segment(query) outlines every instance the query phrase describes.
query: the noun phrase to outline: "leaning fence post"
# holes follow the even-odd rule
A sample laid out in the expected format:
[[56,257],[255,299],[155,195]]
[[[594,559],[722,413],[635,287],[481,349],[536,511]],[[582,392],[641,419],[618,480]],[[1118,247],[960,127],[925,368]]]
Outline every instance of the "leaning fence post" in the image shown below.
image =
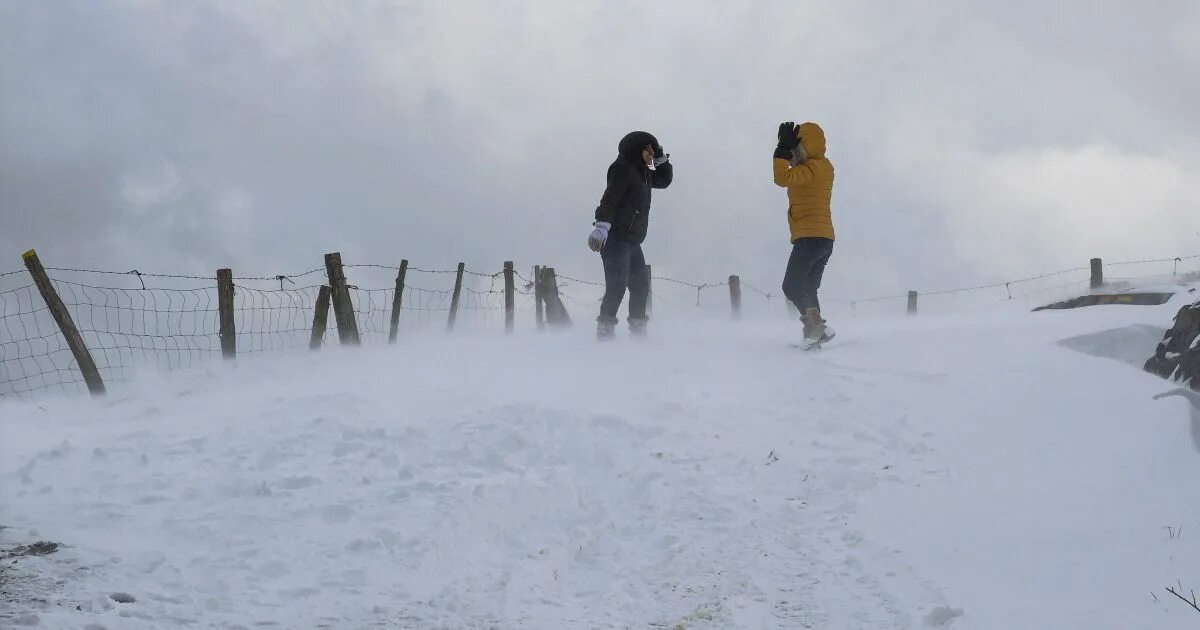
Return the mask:
[[447,326],[448,333],[453,330],[455,324],[462,286],[463,275],[466,263],[460,262],[457,267],[456,279],[449,312]]
[[543,330],[545,325],[543,300],[542,275],[541,266],[535,266],[533,279],[534,287],[535,307],[536,315],[536,322],[538,330]]
[[909,290],[907,298],[907,314],[912,315],[917,313],[918,309],[918,292],[914,290]]
[[1101,258],[1092,258],[1090,261],[1090,272],[1091,270],[1090,285],[1091,289],[1097,289],[1103,286],[1103,267]]
[[310,350],[316,350],[321,347],[327,326],[328,316],[330,301],[331,287],[327,285],[322,285],[319,290],[316,302],[310,344]]
[[736,320],[740,319],[741,305],[741,295],[740,278],[736,275],[730,275],[728,281],[732,317]]
[[393,343],[397,340],[399,322],[402,306],[402,301],[405,283],[408,260],[404,259],[401,263],[396,279],[393,300],[390,324],[389,339],[389,343]]
[[345,276],[340,253],[334,252],[325,255],[326,269],[330,287],[334,313],[337,324],[340,343],[344,345],[358,345],[360,341],[357,325],[350,295]]
[[511,334],[514,329],[515,305],[514,267],[512,261],[505,261],[503,269],[505,287],[504,291],[505,307],[505,330],[507,334]]
[[106,391],[101,376],[91,355],[69,312],[61,299],[34,250],[29,250],[22,257],[25,264],[66,341],[82,374],[89,391],[94,396],[104,395]]
[[653,307],[653,298],[652,281],[653,277],[651,265],[647,264],[645,267],[646,285],[647,289],[646,304],[646,314],[648,318],[652,315]]
[[234,287],[231,269],[219,269],[217,273],[219,322],[219,336],[223,358],[233,360],[236,356],[236,329],[234,311]]

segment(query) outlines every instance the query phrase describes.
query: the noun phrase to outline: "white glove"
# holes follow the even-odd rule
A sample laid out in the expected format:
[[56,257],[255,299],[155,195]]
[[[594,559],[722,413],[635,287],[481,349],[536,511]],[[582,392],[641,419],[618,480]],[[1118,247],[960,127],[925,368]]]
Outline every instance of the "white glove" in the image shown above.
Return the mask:
[[666,154],[660,157],[653,157],[653,166],[656,168],[667,162],[669,160],[670,154]]
[[588,241],[589,248],[595,252],[600,252],[608,237],[608,232],[611,226],[608,222],[596,222],[595,228],[589,236]]

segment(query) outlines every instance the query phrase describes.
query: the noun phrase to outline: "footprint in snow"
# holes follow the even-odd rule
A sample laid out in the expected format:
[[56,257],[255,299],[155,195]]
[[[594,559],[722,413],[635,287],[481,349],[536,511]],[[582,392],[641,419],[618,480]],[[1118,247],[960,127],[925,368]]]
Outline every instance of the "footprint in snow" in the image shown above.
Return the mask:
[[302,476],[298,477],[287,477],[279,482],[279,487],[289,490],[297,490],[313,486],[321,483],[320,479],[310,476]]
[[322,516],[324,521],[329,524],[344,523],[350,521],[355,513],[354,507],[343,504],[325,507],[322,512]]
[[360,442],[353,441],[349,442],[343,442],[334,447],[332,454],[336,457],[340,458],[353,453],[365,450],[367,446]]
[[964,615],[964,611],[960,609],[948,607],[936,607],[924,618],[925,625],[933,627],[939,627],[948,625],[956,618]]
[[299,588],[279,590],[280,596],[291,599],[299,599],[311,597],[320,594],[320,589],[312,587],[303,587]]

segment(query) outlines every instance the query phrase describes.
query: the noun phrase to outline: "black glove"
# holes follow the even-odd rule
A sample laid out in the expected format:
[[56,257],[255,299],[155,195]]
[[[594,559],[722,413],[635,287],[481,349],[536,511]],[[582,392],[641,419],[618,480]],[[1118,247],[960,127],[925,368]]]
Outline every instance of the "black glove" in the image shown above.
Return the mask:
[[661,145],[656,145],[654,149],[652,162],[656,168],[667,162],[669,159],[669,154],[664,154],[664,151]]
[[795,148],[801,142],[796,134],[796,126],[794,122],[785,122],[780,124],[778,134],[778,147],[789,151]]

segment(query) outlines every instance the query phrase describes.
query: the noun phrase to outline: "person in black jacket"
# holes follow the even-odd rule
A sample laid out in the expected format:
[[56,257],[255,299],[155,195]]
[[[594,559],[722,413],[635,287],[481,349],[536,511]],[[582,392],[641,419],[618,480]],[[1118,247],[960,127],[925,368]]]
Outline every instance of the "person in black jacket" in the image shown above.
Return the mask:
[[641,245],[647,236],[652,188],[668,188],[673,178],[673,168],[657,139],[649,132],[635,131],[626,135],[619,143],[617,159],[608,168],[606,189],[595,212],[594,229],[588,240],[590,249],[601,253],[605,275],[606,291],[601,305],[597,333],[599,339],[611,339],[615,333],[616,315],[627,288],[630,293],[628,322],[631,332],[636,335],[644,335],[648,319],[646,308],[650,284]]

